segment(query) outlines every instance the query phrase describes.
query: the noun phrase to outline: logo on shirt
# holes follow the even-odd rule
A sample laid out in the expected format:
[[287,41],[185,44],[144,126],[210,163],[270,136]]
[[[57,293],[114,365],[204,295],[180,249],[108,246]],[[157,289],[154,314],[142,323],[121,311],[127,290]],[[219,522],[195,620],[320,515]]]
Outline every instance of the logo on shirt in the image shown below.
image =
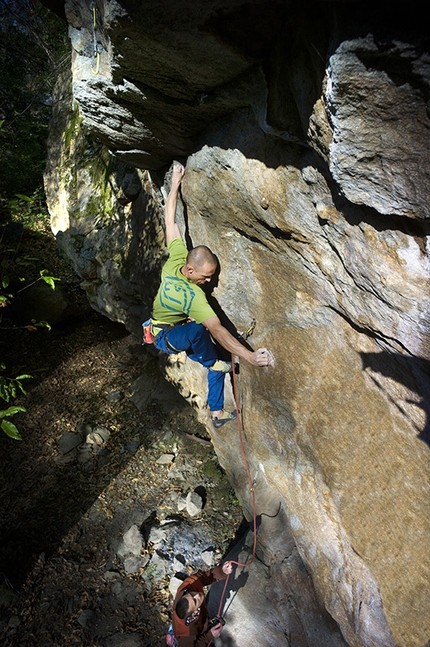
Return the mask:
[[159,296],[161,306],[169,310],[176,312],[182,312],[189,315],[195,295],[195,292],[191,285],[190,285],[184,281],[173,276],[166,276],[162,284]]

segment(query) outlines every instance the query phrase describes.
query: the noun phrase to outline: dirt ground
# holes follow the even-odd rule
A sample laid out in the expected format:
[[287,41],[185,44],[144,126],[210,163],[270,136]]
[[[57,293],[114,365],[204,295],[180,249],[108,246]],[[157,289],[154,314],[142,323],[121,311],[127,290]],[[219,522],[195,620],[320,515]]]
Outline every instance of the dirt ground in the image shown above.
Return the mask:
[[[1,472],[0,477],[0,643],[6,647],[100,646],[142,645],[162,647],[170,616],[169,577],[156,583],[145,577],[145,569],[127,575],[113,550],[125,530],[135,519],[179,517],[197,536],[202,529],[211,539],[218,559],[234,540],[243,516],[204,431],[189,405],[178,406],[175,398],[172,412],[151,399],[140,411],[131,399],[132,383],[145,372],[149,379],[157,372],[158,360],[120,326],[90,310],[71,275],[68,282],[76,301],[72,317],[46,331],[9,330],[3,331],[1,359],[13,374],[24,371],[35,377],[27,382],[28,394],[15,401],[27,409],[13,418],[24,440],[18,442],[3,435],[0,439]],[[85,424],[104,426],[111,434],[102,451],[84,462],[78,452],[62,455],[58,443],[65,432],[77,433]],[[186,519],[186,512],[178,513],[177,498],[181,491],[202,487],[207,498],[203,511],[194,519]],[[156,463],[161,454],[174,453],[176,463],[183,466],[187,481],[182,483],[169,477],[167,466]],[[132,636],[136,643],[121,642],[121,636]],[[150,556],[151,545],[142,551]]]

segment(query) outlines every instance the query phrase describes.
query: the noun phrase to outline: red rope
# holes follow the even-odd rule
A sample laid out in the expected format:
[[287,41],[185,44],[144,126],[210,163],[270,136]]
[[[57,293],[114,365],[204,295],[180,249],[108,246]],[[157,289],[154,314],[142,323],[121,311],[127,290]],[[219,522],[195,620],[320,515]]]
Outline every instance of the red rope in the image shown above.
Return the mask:
[[[235,403],[238,428],[241,451],[250,489],[251,495],[253,514],[253,547],[252,556],[249,562],[245,563],[240,563],[231,559],[231,563],[243,567],[249,566],[254,562],[256,551],[257,529],[257,519],[254,486],[249,469],[248,462],[246,456],[243,438],[243,428],[240,410],[239,408],[237,394],[237,380],[235,370],[234,356],[232,354],[233,392]],[[220,616],[229,579],[229,575],[227,575],[220,601],[218,612],[218,616]]]

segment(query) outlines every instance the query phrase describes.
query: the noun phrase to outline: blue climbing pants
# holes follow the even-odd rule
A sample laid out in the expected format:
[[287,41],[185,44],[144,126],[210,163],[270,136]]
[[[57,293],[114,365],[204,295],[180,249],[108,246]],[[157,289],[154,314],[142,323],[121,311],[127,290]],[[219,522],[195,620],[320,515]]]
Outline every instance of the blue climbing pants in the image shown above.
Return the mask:
[[[195,322],[183,323],[161,331],[157,335],[154,342],[156,348],[168,354],[174,354],[180,352],[185,351],[190,359],[199,363],[208,368],[219,358],[216,347],[213,342],[207,329],[201,324]],[[218,411],[223,409],[224,403],[224,386],[225,374],[221,372],[208,370],[208,403],[210,411]]]

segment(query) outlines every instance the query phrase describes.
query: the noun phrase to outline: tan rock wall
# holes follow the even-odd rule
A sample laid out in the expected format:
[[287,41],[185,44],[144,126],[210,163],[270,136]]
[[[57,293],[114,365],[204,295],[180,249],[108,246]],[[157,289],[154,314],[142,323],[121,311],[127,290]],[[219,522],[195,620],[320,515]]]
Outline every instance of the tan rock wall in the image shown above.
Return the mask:
[[[240,221],[241,230],[252,225],[249,212],[258,206],[256,186],[270,171],[255,172],[255,162],[236,162],[245,181],[239,191],[235,190],[231,201],[208,161],[207,155],[202,152],[189,161],[191,171],[200,157],[211,180],[203,182],[200,169],[194,182],[192,172],[183,187],[190,214],[194,203],[200,205],[196,231],[219,253],[222,267],[220,303],[226,304],[228,317],[242,325],[253,316],[257,317],[254,346],[268,345],[276,357],[275,369],[261,370],[241,365],[244,413],[243,417],[253,463],[265,465],[265,479],[286,506],[297,545],[330,612],[344,629],[349,644],[361,644],[353,635],[363,633],[364,644],[391,644],[389,633],[384,636],[384,611],[397,644],[424,644],[427,601],[423,593],[428,574],[428,446],[418,437],[427,425],[419,379],[425,379],[425,365],[387,347],[387,342],[353,328],[331,306],[332,284],[318,276],[313,282],[306,267],[339,263],[340,250],[323,260],[309,230],[299,234],[300,224],[295,226],[295,243],[263,239],[249,242],[231,232],[227,223]],[[354,296],[349,297],[354,309],[350,316],[375,317],[375,310],[387,309],[385,317],[377,322],[393,329],[393,304],[371,300],[353,284]],[[349,255],[361,249],[388,275],[387,258],[378,256],[378,241],[374,232],[366,250],[360,229],[356,237],[348,236]],[[395,265],[391,259],[391,282],[410,280],[414,291],[414,277],[406,277],[402,262]],[[205,204],[216,205],[217,216],[202,220],[203,194]],[[361,265],[348,265],[350,258],[342,258],[345,274],[363,273]],[[237,153],[220,151],[220,166],[224,166]],[[297,250],[307,263],[301,270],[291,257]],[[254,183],[246,198],[236,198],[250,182]],[[276,191],[264,190],[276,202]],[[277,220],[283,212],[277,202]],[[285,199],[283,209],[288,209],[290,203]],[[404,339],[414,336],[410,329]]]
[[[245,7],[237,0],[227,9],[215,0],[201,10],[191,2],[186,13],[172,2],[161,15],[157,3],[147,3],[145,14],[127,2],[98,3],[102,64],[97,75],[91,69],[90,11],[81,2],[66,1],[73,49],[73,87],[84,126],[116,155],[110,157],[102,145],[80,165],[76,156],[78,136],[53,136],[47,186],[55,231],[82,278],[93,306],[138,333],[141,321],[148,315],[165,249],[162,240],[162,202],[168,188],[167,168],[176,156],[187,166],[178,213],[179,225],[191,244],[208,244],[220,258],[221,274],[214,294],[227,320],[243,331],[255,316],[257,323],[251,345],[269,347],[277,358],[274,368],[263,370],[241,363],[239,382],[247,455],[256,484],[257,509],[260,517],[258,555],[273,575],[273,595],[264,594],[275,608],[278,635],[286,636],[289,577],[305,586],[294,568],[301,556],[303,569],[312,577],[315,593],[303,596],[302,619],[313,595],[338,624],[347,643],[354,647],[425,647],[429,636],[429,463],[430,359],[428,227],[429,122],[426,105],[430,82],[429,57],[418,16],[392,7],[389,14],[354,3],[305,3],[286,12],[283,3],[253,1],[244,37]],[[217,453],[249,516],[253,513],[235,426],[229,425],[216,432],[208,425]],[[205,372],[181,356],[168,362],[166,373],[207,423]],[[109,171],[94,173],[103,159],[113,159]],[[322,644],[342,645],[329,631]],[[303,645],[318,646],[303,628]],[[275,634],[260,645],[276,644]],[[230,385],[227,390],[229,406],[233,405]]]

